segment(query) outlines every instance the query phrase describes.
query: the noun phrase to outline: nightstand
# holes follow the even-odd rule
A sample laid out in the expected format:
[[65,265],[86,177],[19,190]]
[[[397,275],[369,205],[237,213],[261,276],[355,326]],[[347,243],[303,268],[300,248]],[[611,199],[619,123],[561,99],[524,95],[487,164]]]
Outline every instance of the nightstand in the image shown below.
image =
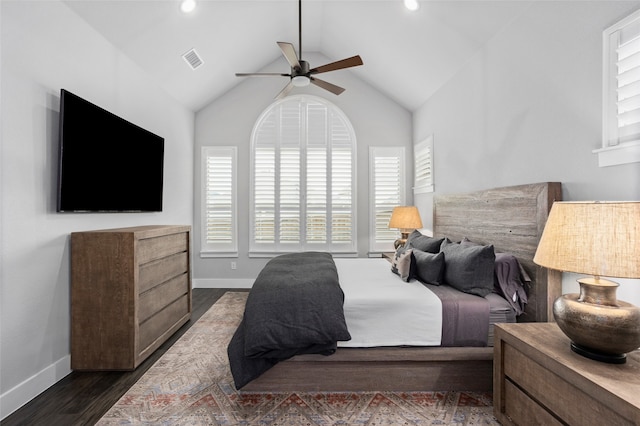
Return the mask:
[[635,351],[627,355],[627,363],[618,365],[602,363],[588,359],[576,354],[570,350],[570,342],[555,323],[521,323],[517,324],[495,324],[494,362],[494,415],[504,425],[525,425],[530,424],[557,425],[568,424],[572,425],[603,424],[611,425],[640,424],[640,351]]

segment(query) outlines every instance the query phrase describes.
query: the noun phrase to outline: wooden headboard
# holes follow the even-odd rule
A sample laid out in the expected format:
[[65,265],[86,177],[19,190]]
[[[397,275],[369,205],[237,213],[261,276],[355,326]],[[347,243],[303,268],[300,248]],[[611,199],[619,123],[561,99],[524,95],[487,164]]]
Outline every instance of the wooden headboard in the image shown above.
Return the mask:
[[561,184],[557,182],[546,182],[533,184],[505,187],[453,195],[435,195],[434,200],[434,237],[447,237],[453,241],[458,241],[465,237],[474,242],[482,244],[493,244],[497,252],[511,253],[515,255],[532,280],[528,292],[528,302],[524,314],[519,317],[517,321],[528,322],[540,322],[553,321],[552,306],[554,300],[561,295],[561,273],[541,267],[533,263],[533,258],[552,204],[562,199]]

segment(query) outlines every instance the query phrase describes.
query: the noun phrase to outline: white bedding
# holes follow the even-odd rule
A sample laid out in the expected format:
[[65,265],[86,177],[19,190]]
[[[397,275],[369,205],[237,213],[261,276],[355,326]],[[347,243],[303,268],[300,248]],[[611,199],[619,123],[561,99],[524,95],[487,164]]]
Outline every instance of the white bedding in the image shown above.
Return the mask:
[[345,318],[352,340],[338,343],[339,347],[365,347],[409,345],[416,346],[439,346],[441,342],[442,318],[442,306],[439,298],[417,280],[408,283],[401,280],[399,276],[392,273],[390,263],[384,259],[353,258],[347,259],[334,258],[338,273],[341,287],[345,295],[344,308]]

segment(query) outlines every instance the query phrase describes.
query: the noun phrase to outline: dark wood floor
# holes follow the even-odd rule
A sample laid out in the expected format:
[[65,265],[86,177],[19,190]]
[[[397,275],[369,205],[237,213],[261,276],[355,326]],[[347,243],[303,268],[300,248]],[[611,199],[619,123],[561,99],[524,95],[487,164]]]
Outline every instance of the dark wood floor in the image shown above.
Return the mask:
[[192,318],[134,371],[126,372],[73,372],[5,419],[0,424],[4,426],[23,425],[62,425],[66,426],[79,425],[94,425],[108,410],[175,342],[194,323],[227,291],[244,291],[237,289],[193,289],[192,304]]

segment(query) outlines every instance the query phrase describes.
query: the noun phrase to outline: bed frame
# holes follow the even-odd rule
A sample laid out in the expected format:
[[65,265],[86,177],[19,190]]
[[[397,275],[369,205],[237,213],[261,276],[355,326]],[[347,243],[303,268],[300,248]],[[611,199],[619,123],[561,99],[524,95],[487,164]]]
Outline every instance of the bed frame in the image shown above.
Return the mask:
[[[243,392],[269,391],[438,391],[456,390],[475,391],[490,391],[492,387],[493,347],[408,347],[386,348],[339,348],[332,356],[302,355],[279,363],[243,388]],[[467,236],[471,241],[483,244],[494,244],[496,251],[512,253],[516,256],[532,280],[528,292],[528,302],[525,312],[518,320],[529,322],[544,322],[552,320],[552,303],[561,293],[561,274],[533,264],[533,257],[553,201],[561,201],[561,184],[555,182],[513,186],[453,195],[434,196],[434,237],[446,236],[455,242]]]

